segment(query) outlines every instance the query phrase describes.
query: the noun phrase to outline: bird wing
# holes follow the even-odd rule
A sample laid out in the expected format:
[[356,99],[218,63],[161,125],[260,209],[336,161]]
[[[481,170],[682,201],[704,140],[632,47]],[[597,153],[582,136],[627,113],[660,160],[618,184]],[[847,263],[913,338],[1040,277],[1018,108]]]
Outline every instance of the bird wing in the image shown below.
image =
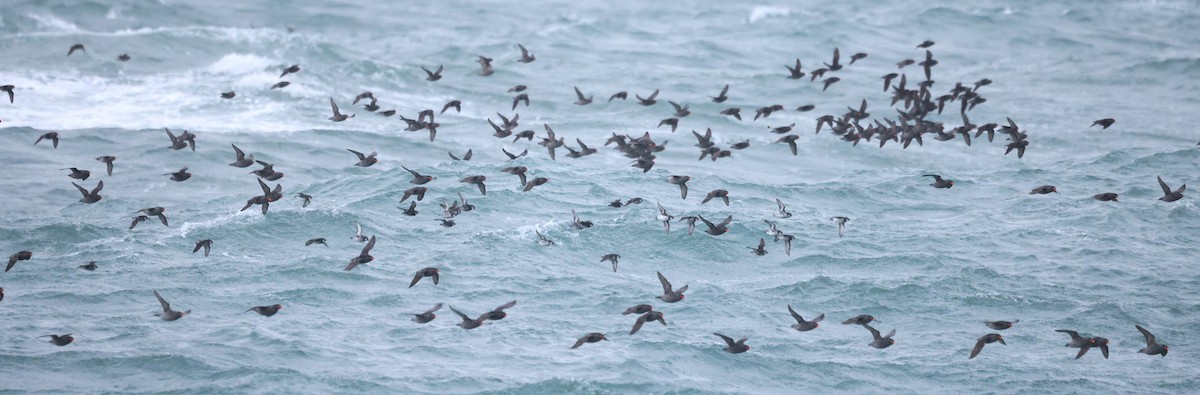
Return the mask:
[[347,149],[347,151],[354,153],[358,158],[360,161],[366,159],[365,155],[360,152],[351,149]]
[[713,334],[719,337],[725,341],[728,346],[733,346],[737,343],[731,338],[727,336],[717,333],[714,332]]
[[970,354],[969,359],[973,359],[979,354],[986,343],[985,340],[986,336],[985,336],[978,339],[973,348]]
[[672,286],[670,282],[660,273],[662,272],[656,272],[658,278],[664,290],[664,294],[668,294],[672,293]]
[[580,221],[580,220],[575,210],[573,209],[572,208],[573,222],[579,223]]
[[164,312],[168,312],[171,311],[169,303],[163,299],[157,291],[158,290],[153,290],[154,294],[156,298],[159,302]]
[[270,195],[271,191],[271,190],[268,185],[263,182],[261,178],[257,179],[257,181],[259,184],[264,196],[269,195]]
[[760,237],[760,242],[758,245],[758,249],[761,250],[765,247],[765,239],[761,238]]
[[528,52],[526,48],[523,45],[519,44],[518,45],[518,46],[522,53],[522,57],[525,58],[529,57],[528,56]]
[[235,151],[237,159],[239,161],[243,159],[245,155],[243,151],[239,149],[236,145],[231,144],[231,145]]
[[644,324],[646,322],[648,313],[647,313],[640,316],[636,321],[630,333],[631,336],[636,333]]
[[1075,359],[1078,359],[1082,357],[1091,347],[1092,346],[1087,345],[1083,345],[1080,349]]
[[574,90],[579,100],[585,100],[585,97],[577,87],[574,87]]
[[442,303],[437,303],[435,306],[425,312],[425,314],[427,314],[435,312],[441,309],[443,305]]
[[332,110],[335,116],[337,116],[341,115],[338,107],[332,98],[331,96],[329,99],[330,105],[331,103]]
[[514,306],[518,303],[514,300],[498,307],[494,310],[498,312]]
[[1054,331],[1058,332],[1065,333],[1071,336],[1072,340],[1078,339],[1080,337],[1078,333],[1078,332],[1075,331],[1058,329]]
[[414,276],[410,284],[409,288],[410,288],[414,286],[418,283],[423,276],[422,275],[423,270],[418,270]]
[[803,318],[796,312],[794,310],[789,304],[788,306],[788,310],[790,314],[793,318],[797,320],[798,323],[803,323],[805,322]]
[[725,96],[729,88],[729,86],[730,85],[726,84],[718,96],[718,97],[722,97]]
[[1109,351],[1108,346],[1107,344],[1101,344],[1099,346],[1105,359],[1108,359],[1109,355]]
[[881,337],[879,331],[867,324],[863,324],[863,328],[864,327],[870,331],[874,339],[877,340],[881,339]]
[[732,220],[732,215],[730,215],[720,223],[719,222],[718,227],[724,227],[730,224]]
[[370,251],[375,245],[376,241],[376,237],[373,235],[368,242],[363,248],[360,255],[368,255]]
[[197,252],[203,246],[202,242],[197,242],[193,251],[193,253]]
[[1156,344],[1155,336],[1145,329],[1139,325],[1134,325],[1144,336],[1148,346],[1152,346],[1152,345]]
[[579,338],[571,348],[572,349],[578,348],[584,344],[588,336],[584,336],[586,337]]
[[451,306],[450,305],[450,310],[459,316],[465,321],[471,321],[471,319],[467,316]]
[[83,195],[85,197],[89,196],[89,192],[85,189],[77,184],[73,182],[72,183]]
[[777,198],[776,200],[778,208],[780,212],[784,212],[786,211],[786,207],[784,203],[779,199]]
[[358,236],[362,235],[361,225],[357,222],[355,223],[356,231],[356,236]]

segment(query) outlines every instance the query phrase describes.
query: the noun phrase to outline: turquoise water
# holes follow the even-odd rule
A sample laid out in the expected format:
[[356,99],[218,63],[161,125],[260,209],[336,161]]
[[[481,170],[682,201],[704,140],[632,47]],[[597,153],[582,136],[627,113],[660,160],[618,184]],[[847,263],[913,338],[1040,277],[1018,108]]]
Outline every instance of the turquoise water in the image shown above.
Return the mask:
[[[1164,204],[1155,175],[1175,186],[1191,182],[1200,161],[1194,115],[1200,101],[1200,23],[1195,2],[842,2],[817,4],[684,2],[444,2],[383,6],[359,2],[237,2],[217,8],[174,2],[10,1],[0,11],[0,85],[15,84],[15,104],[0,102],[0,254],[31,250],[35,256],[0,276],[0,392],[498,393],[1115,392],[1200,392],[1196,354],[1200,288],[1194,256],[1200,236],[1195,198]],[[969,113],[975,124],[1015,119],[1032,141],[1024,159],[1004,155],[1004,141],[926,141],[923,147],[851,145],[826,132],[811,134],[816,118],[868,100],[872,118],[896,117],[880,80],[899,60],[924,57],[915,45],[934,39],[934,94],[987,77],[995,82],[978,91],[989,100]],[[535,142],[494,139],[485,119],[512,115],[509,86],[526,84],[532,105],[519,107],[523,131],[549,125],[572,146],[577,137],[600,153],[554,161]],[[286,195],[266,216],[240,207],[260,190],[248,169],[234,168],[231,144],[276,166]],[[460,98],[463,112],[442,114],[437,141],[349,103],[362,90],[406,117]],[[835,74],[842,80],[822,93],[820,82],[787,80],[784,65],[800,57],[807,72],[828,61],[833,48],[870,55]],[[668,146],[647,174],[602,142],[612,133],[646,133]],[[676,216],[735,217],[726,236],[664,232],[655,218],[657,201]],[[475,315],[515,299],[507,318],[466,332],[447,308],[429,325],[409,319],[439,302]],[[717,161],[700,161],[690,131],[712,128],[718,147],[749,139],[751,147]],[[412,185],[402,165],[435,177],[416,217],[401,216],[398,199]],[[870,348],[868,331],[839,323],[856,314],[873,314],[884,333],[895,327],[897,344],[883,351]],[[1111,339],[1109,360],[1093,351],[1078,361],[1059,328]],[[351,272],[341,270],[363,245],[351,239],[356,221],[379,239],[374,261]],[[92,170],[87,188],[104,179],[103,201],[85,206],[61,167]],[[987,320],[1022,320],[972,361],[966,357]],[[765,218],[796,237],[790,256],[768,239],[766,257],[747,253],[765,234]],[[667,327],[652,323],[629,337],[634,318],[619,313],[642,302],[666,313]],[[478,207],[445,229],[434,220],[459,191]],[[1173,350],[1167,358],[1137,354],[1144,343],[1134,324],[1145,326]],[[527,192],[501,168],[516,164],[552,181]],[[190,315],[174,323],[157,320],[153,288]],[[681,303],[662,304],[656,270],[690,291]],[[806,317],[827,315],[819,329],[801,334],[789,328],[788,303]],[[196,133],[197,150],[170,151],[163,127]],[[799,156],[793,156],[766,127],[797,123]],[[653,127],[673,113],[667,99],[692,106],[676,133]],[[150,220],[127,230],[137,209],[165,206],[171,227]],[[750,352],[730,356],[713,332],[749,338]],[[439,267],[442,281],[407,288],[414,271]],[[687,201],[664,179],[678,173],[692,176]],[[347,149],[379,153],[380,163],[360,169]],[[286,307],[271,319],[243,312],[250,307],[279,303]],[[285,89],[268,89],[291,63],[302,67]],[[487,197],[457,179],[479,174],[489,177]],[[567,349],[587,332],[605,332],[611,341]],[[73,333],[75,343],[59,349],[37,335]],[[753,109],[779,103],[789,110],[752,122]],[[729,189],[731,205],[699,201],[713,189]],[[495,76],[478,77],[477,54],[494,58]],[[31,143],[48,130],[61,133],[59,149]],[[353,120],[328,122],[330,95]],[[957,181],[950,190],[929,188],[928,172]],[[656,107],[637,106],[632,96],[661,90]],[[573,85],[596,97],[593,105],[575,107]],[[775,197],[787,202],[793,218],[773,218]],[[195,175],[180,184],[163,175],[185,166]],[[444,78],[431,84],[419,68],[441,65]],[[200,239],[214,239],[211,257],[190,252]],[[538,57],[532,64],[517,64],[519,42]],[[571,228],[571,209],[596,226],[582,230]],[[743,107],[743,123],[716,113],[729,106]],[[833,215],[851,217],[844,238],[838,238]],[[112,177],[93,157],[118,156]],[[931,118],[953,127],[962,121],[950,110]],[[642,205],[611,209],[607,201],[644,198]],[[726,104],[708,102],[726,84],[731,86]],[[1119,192],[1121,203],[1093,201],[1102,192]],[[1108,131],[1088,125],[1108,116],[1118,120]],[[1028,195],[1029,189],[1057,185],[1059,194]],[[619,272],[598,258],[621,253]],[[629,91],[630,101],[605,103],[616,91]],[[500,148],[530,155],[508,163]],[[535,229],[559,245],[538,246]],[[470,162],[452,161],[446,151],[459,156],[471,148]],[[90,260],[100,265],[94,273],[75,269]],[[88,52],[63,56],[78,41]],[[297,191],[315,196],[303,209]],[[302,242],[327,237],[329,248]],[[911,87],[922,71],[907,67]],[[811,113],[790,111],[811,102]]]

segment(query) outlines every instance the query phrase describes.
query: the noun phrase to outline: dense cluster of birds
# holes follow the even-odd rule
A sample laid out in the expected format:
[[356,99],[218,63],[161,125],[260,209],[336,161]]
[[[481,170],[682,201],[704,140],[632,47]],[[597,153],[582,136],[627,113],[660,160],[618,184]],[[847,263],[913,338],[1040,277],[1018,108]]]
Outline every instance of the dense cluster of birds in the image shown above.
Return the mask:
[[[891,140],[906,150],[913,141],[922,146],[924,135],[943,142],[960,138],[968,146],[986,133],[988,142],[993,142],[997,132],[1008,136],[1004,155],[1014,152],[1021,159],[1030,145],[1029,135],[1010,117],[1003,123],[973,124],[967,113],[988,100],[979,91],[993,82],[985,78],[969,85],[957,81],[944,95],[933,94],[933,70],[939,63],[932,54],[933,41],[924,41],[916,47],[924,51],[923,61],[904,59],[896,67],[919,66],[924,79],[910,86],[906,74],[892,73],[882,76],[884,93],[891,93],[891,108],[899,104],[893,117],[871,118],[867,100],[839,115],[824,115],[816,118],[815,134],[825,127],[851,145],[877,140],[881,149]],[[533,129],[520,131],[520,113],[509,117],[497,112],[498,122],[487,120],[495,138],[533,141],[536,137],[554,161],[558,147],[567,150],[567,158],[578,159],[599,152],[576,137],[577,149],[572,147],[547,124],[543,124],[544,137],[537,136]],[[250,197],[241,211],[257,206],[267,216],[270,205],[285,197],[281,183],[269,186],[286,175],[233,144],[234,161],[228,165],[238,168],[262,167],[252,171],[261,192]],[[435,140],[439,126],[434,117],[451,109],[461,112],[462,100],[451,100],[437,113],[432,109],[421,110],[412,120],[394,110],[382,110],[373,92],[363,92],[350,101],[353,106],[363,101],[363,110],[387,117],[398,115],[410,132],[428,131],[430,142]],[[666,143],[653,140],[648,132],[638,137],[614,132],[602,146],[612,146],[645,173],[655,166],[656,154],[666,149]],[[705,225],[704,232],[715,237],[728,233],[732,214],[715,223],[701,215],[674,216],[661,203],[657,203],[657,219],[669,234],[672,222],[684,222],[691,236],[698,220]],[[823,92],[842,80],[836,73],[868,57],[868,53],[854,53],[847,64],[841,64],[839,49],[834,48],[831,61],[806,73],[812,83],[821,78]],[[702,134],[692,130],[701,153],[698,160],[728,158],[750,146],[749,140],[733,143],[727,149],[716,146],[711,127]],[[414,199],[400,212],[407,216],[418,216],[418,202],[423,201],[435,177],[401,166],[412,175],[413,187],[404,191],[399,203]],[[517,305],[514,299],[474,318],[450,305],[449,309],[462,320],[456,325],[468,330],[508,317],[505,311]],[[870,324],[880,320],[866,314],[846,319],[843,324],[861,326],[871,333],[870,346],[881,350],[895,344],[895,328],[884,336]],[[623,315],[638,315],[628,335],[635,335],[649,321],[667,325],[665,314],[647,303],[627,308]],[[357,256],[352,257],[344,268],[347,272],[375,261],[371,253],[378,238],[365,235],[357,222],[352,240],[365,244]],[[1078,348],[1077,360],[1095,346],[1108,358],[1109,341],[1101,337],[1084,337],[1074,330],[1056,330],[1072,337],[1067,347]],[[452,227],[458,215],[478,209],[460,192],[452,203],[441,203],[441,226]],[[520,189],[526,193],[552,180],[545,177],[528,177],[537,173],[523,165],[503,166],[501,172],[519,177]],[[660,271],[656,274],[662,289],[659,301],[669,304],[684,301],[688,285],[676,289]],[[164,127],[171,150],[196,149],[197,135],[186,130],[178,135]],[[688,105],[668,100],[674,112],[656,126],[669,126],[672,133],[692,111]],[[152,217],[170,227],[164,206],[140,209],[129,226],[131,230]],[[781,230],[775,221],[765,219],[766,233],[790,255],[793,236]],[[794,125],[767,127],[770,133],[784,135],[775,142],[785,144],[796,156],[798,135]],[[154,314],[166,321],[176,321],[190,314],[191,310],[177,311],[156,290],[152,291],[162,310]],[[1148,343],[1139,353],[1165,356],[1169,348],[1142,326],[1134,325]],[[825,314],[806,320],[788,304],[787,310],[796,323],[791,328],[804,333],[818,328]],[[950,126],[927,118],[956,102],[962,125]],[[71,181],[81,194],[80,203],[91,204],[102,201],[103,180],[90,189]],[[724,350],[738,355],[751,349],[746,340],[715,333],[725,344]],[[975,358],[987,344],[1006,342],[1000,333],[987,333],[976,340],[968,358]],[[506,91],[515,94],[510,111],[531,103],[527,85],[516,85]],[[441,274],[437,267],[417,269],[408,288],[427,278],[436,287]],[[370,167],[380,162],[377,152],[367,154],[348,148],[353,157],[353,166]],[[1173,191],[1161,177],[1156,178],[1165,195],[1158,200],[1172,202],[1182,199],[1186,184]],[[481,196],[487,196],[487,175],[466,175],[457,181],[476,186]],[[681,199],[687,200],[690,175],[672,175],[664,181],[679,188]],[[730,206],[730,190],[716,189],[706,193],[700,204],[718,201]],[[605,333],[593,332],[578,338],[570,348],[609,340]],[[423,324],[433,321],[444,304],[440,303],[414,316],[413,321]],[[778,103],[755,108],[754,122],[787,108]],[[357,114],[343,113],[332,95],[330,122],[345,122]],[[493,59],[478,54],[479,77],[494,75]],[[246,310],[270,318],[284,308],[279,304],[252,307]],[[783,77],[799,81],[807,76],[798,58]],[[30,250],[11,254],[5,272],[11,271],[18,262],[34,258]],[[660,92],[656,89],[644,97],[634,94],[639,106],[655,107]],[[955,182],[936,174],[924,174],[934,180],[929,186],[940,189],[953,188]],[[33,145],[47,141],[56,149],[62,137],[57,131],[40,135]],[[197,240],[192,252],[209,256],[214,240]],[[838,237],[844,237],[850,217],[836,216],[829,218],[837,227]],[[607,206],[618,208],[643,203],[642,197],[612,200]],[[984,322],[988,328],[999,331],[1012,328],[1019,320]],[[421,66],[429,82],[442,81],[443,64],[432,70]],[[186,167],[167,175],[171,181],[185,182],[193,176]],[[775,218],[786,219],[793,217],[782,200],[776,198]],[[518,44],[521,55],[515,62],[527,64],[538,60],[525,46]],[[101,156],[94,158],[106,166],[106,175],[113,176],[116,156]],[[579,107],[593,104],[593,95],[585,95],[579,87],[573,87]],[[89,171],[70,167],[68,177],[82,182],[92,177]],[[47,336],[54,345],[65,346],[75,341],[71,334]],[[572,227],[579,230],[591,228],[594,222],[583,220],[572,210]],[[767,255],[766,238],[761,238],[756,246],[747,247],[754,256]],[[620,253],[603,254],[599,262],[610,262],[613,272],[617,271]],[[728,100],[730,88],[727,83],[710,102],[721,104]],[[742,121],[742,108],[728,107],[717,112]],[[552,247],[557,243],[539,231],[535,231],[539,245]],[[1047,185],[1034,188],[1029,194],[1058,193],[1056,186]],[[1095,200],[1118,202],[1118,194],[1107,192],[1094,195]],[[628,100],[629,92],[623,91],[609,95],[608,103]],[[510,162],[529,155],[527,148],[518,154],[501,149]],[[297,64],[283,68],[280,78],[303,71]],[[316,197],[302,192],[295,194],[307,208]],[[447,154],[454,160],[470,161],[474,150],[468,149],[463,155]],[[308,239],[304,246],[328,245],[325,237]],[[1107,117],[1091,124],[1107,129],[1116,121]],[[0,89],[14,102],[14,85],[2,85]],[[71,46],[67,55],[87,51],[81,43]],[[815,106],[807,103],[794,109],[800,112],[813,111]],[[221,99],[234,99],[238,93],[231,91],[220,93]],[[78,267],[90,271],[98,269],[94,261]],[[270,89],[284,89],[291,83],[281,80]],[[130,61],[128,53],[119,55],[117,61]],[[5,296],[0,287],[0,302]]]

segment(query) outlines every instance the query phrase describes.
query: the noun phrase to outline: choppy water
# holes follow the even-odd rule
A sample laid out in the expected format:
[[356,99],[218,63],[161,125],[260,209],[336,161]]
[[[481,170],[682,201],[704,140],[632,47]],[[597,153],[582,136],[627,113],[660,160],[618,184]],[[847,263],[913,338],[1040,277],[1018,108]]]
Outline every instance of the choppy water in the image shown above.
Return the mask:
[[[503,393],[1146,392],[1200,392],[1196,361],[1199,288],[1195,259],[1200,213],[1191,195],[1176,203],[1160,203],[1156,174],[1174,185],[1195,181],[1200,37],[1195,1],[1045,2],[757,2],[497,2],[378,5],[360,2],[235,2],[214,8],[173,1],[76,2],[11,0],[0,11],[0,85],[16,84],[16,104],[0,103],[0,253],[32,250],[35,258],[0,276],[0,391],[28,392]],[[924,39],[936,40],[935,93],[985,77],[996,81],[979,91],[989,100],[970,113],[977,124],[1015,118],[1034,141],[1024,159],[1003,155],[1003,143],[926,142],[925,147],[852,147],[827,133],[811,134],[814,118],[868,100],[873,117],[894,116],[879,80]],[[561,136],[599,146],[610,133],[650,134],[669,143],[654,169],[644,175],[610,147],[584,159],[551,160],[533,143],[493,139],[485,119],[510,108],[509,86],[528,84],[532,106],[519,109],[525,130],[549,122]],[[464,111],[444,116],[437,142],[348,104],[365,89],[405,116],[461,98]],[[287,195],[267,216],[237,209],[259,189],[247,170],[233,168],[230,142],[277,166]],[[835,48],[871,56],[837,73],[842,81],[823,93],[819,83],[786,80],[784,66],[798,56],[811,71]],[[656,200],[676,215],[735,216],[729,235],[664,233],[654,218]],[[408,317],[441,301],[476,315],[515,298],[509,318],[466,332],[447,309],[431,324],[417,325]],[[747,254],[763,233],[779,196],[796,216],[778,223],[797,238],[790,258],[774,243],[764,258]],[[749,138],[753,146],[719,162],[698,162],[689,129],[713,128],[720,145]],[[401,164],[436,177],[417,217],[401,216],[396,201],[411,184]],[[1074,360],[1059,327],[1111,338],[1113,355]],[[532,152],[518,163],[553,181],[525,194],[503,168],[501,147]],[[895,347],[870,349],[867,331],[837,323],[859,313],[871,313],[898,332]],[[81,205],[63,167],[84,167],[106,183],[101,203]],[[350,240],[356,220],[379,239],[375,262],[349,273],[340,270],[362,245]],[[738,122],[715,113],[728,106],[752,108],[816,104],[812,113],[783,112],[757,122]],[[971,362],[966,358],[975,338],[990,332],[980,321],[1017,318],[1022,322]],[[449,228],[438,227],[436,205],[463,191],[478,207]],[[651,324],[631,338],[626,307],[653,301],[671,325]],[[686,302],[668,305],[659,302],[655,270],[690,288]],[[675,134],[652,127],[671,112],[666,100],[688,103],[694,112]],[[800,132],[800,156],[792,157],[765,128],[795,122]],[[154,289],[193,315],[171,324],[155,319]],[[807,334],[791,331],[787,303],[805,315],[827,314],[826,326]],[[1133,324],[1149,327],[1173,352],[1165,359],[1135,353],[1145,344]],[[197,133],[197,152],[168,150],[162,127]],[[166,206],[172,227],[151,222],[126,230],[135,209]],[[615,91],[644,95],[661,88],[657,107],[603,101]],[[712,332],[750,337],[751,352],[729,356]],[[428,265],[442,269],[442,283],[406,288],[413,272]],[[358,117],[337,125],[327,121],[329,95]],[[378,166],[357,169],[347,148],[381,153]],[[577,336],[605,331],[612,341],[567,351]],[[693,176],[689,200],[663,180],[673,173]],[[284,90],[267,89],[290,63],[304,68]],[[490,177],[486,198],[456,179],[476,173]],[[705,191],[730,189],[732,205],[699,204]],[[475,53],[495,58],[495,76],[476,77]],[[952,190],[929,189],[925,173],[940,173],[958,182]],[[35,336],[71,332],[77,342],[60,349]],[[243,312],[248,306],[285,304],[273,319]],[[51,129],[63,135],[59,149],[30,143]],[[445,64],[444,80],[429,84],[419,67]],[[596,96],[596,105],[574,107],[572,85]],[[597,226],[578,232],[569,226],[571,208]],[[851,216],[846,238],[837,238],[831,215]],[[190,253],[195,240],[215,240],[210,258]],[[189,166],[194,178],[177,184],[161,174]],[[614,210],[605,202],[637,195],[643,205]],[[99,155],[118,155],[115,175],[103,176]],[[539,57],[533,64],[516,64],[518,41]],[[613,251],[623,255],[617,274],[597,258]],[[728,82],[731,100],[722,106],[706,101]],[[1120,192],[1122,203],[1096,203],[1090,195]],[[1105,116],[1119,120],[1107,132],[1087,126]],[[1026,192],[1045,183],[1062,193],[1033,197]],[[534,242],[537,229],[560,244],[546,249]],[[312,237],[328,237],[331,248],[301,246]],[[312,206],[302,210],[296,191],[315,195]],[[88,53],[63,56],[75,41],[85,43]],[[468,163],[448,159],[470,148],[476,157]],[[101,267],[93,273],[74,268],[92,259]],[[216,97],[236,89],[234,101]],[[937,118],[957,126],[956,115]]]

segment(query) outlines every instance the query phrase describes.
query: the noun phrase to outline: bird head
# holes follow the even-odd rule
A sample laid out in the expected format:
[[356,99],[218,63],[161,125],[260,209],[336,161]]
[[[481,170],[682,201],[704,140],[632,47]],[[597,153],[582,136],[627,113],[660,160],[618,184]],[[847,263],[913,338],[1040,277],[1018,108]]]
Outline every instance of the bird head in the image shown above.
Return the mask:
[[272,307],[278,310],[282,309],[283,307],[283,306],[279,304],[276,304]]

